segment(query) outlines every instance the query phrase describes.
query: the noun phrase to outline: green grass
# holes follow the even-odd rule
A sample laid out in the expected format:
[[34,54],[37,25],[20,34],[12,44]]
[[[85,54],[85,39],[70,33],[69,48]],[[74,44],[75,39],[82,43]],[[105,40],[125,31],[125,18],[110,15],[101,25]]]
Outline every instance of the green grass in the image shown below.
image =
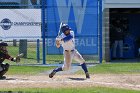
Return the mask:
[[[31,46],[27,48],[27,59],[36,59],[36,53],[37,55],[36,51],[36,47],[34,47],[36,46],[32,47]],[[10,55],[14,56],[18,56],[17,55],[19,52],[19,47],[8,46],[7,48]],[[63,60],[63,55],[46,55],[46,57],[48,61],[57,60]],[[40,48],[40,57],[42,60],[42,48]]]
[[[23,93],[21,92],[26,93],[140,93],[140,91],[133,90],[121,89],[114,88],[100,87],[90,87],[86,88],[30,88],[18,89],[20,88],[16,89],[0,89],[0,91],[10,91],[17,92],[18,90],[19,93]],[[12,92],[7,92],[10,93]]]
[[[140,91],[131,90],[121,89],[114,88],[102,87],[88,87],[84,88],[49,88],[26,88],[10,89],[6,89],[8,88],[2,89],[0,87],[0,92],[3,91],[22,91],[28,93],[140,93]],[[88,68],[88,69],[91,74],[95,73],[96,74],[140,74],[140,63],[104,63],[102,64],[98,64],[95,66]],[[46,71],[51,70],[56,67],[52,67],[34,66],[12,66],[16,64],[14,63],[9,63],[12,64],[12,65],[9,70],[6,74],[11,75],[35,75]],[[28,47],[28,57],[26,58],[22,58],[20,63],[18,64],[41,64],[42,62],[42,60],[39,62],[41,63],[37,63],[36,58],[36,50],[35,46],[33,47]],[[63,61],[63,55],[47,55],[46,60],[47,58],[47,63],[58,62],[61,60]],[[13,56],[13,57],[17,56],[19,50],[18,49],[19,47],[8,46],[9,54]],[[40,49],[40,55],[41,59],[42,59],[42,49]],[[82,69],[81,71],[77,73],[83,73]],[[23,92],[18,92],[21,93]],[[6,59],[5,61],[7,61]]]
[[[104,63],[102,64],[98,64],[95,66],[89,67],[88,69],[91,75],[92,74],[140,74],[140,63]],[[17,63],[12,63],[16,66],[14,66],[12,65],[9,70],[8,74],[34,74],[45,71],[55,68],[56,67],[49,67],[45,66],[47,67],[41,66],[27,66],[15,65]],[[81,68],[81,70],[76,73],[83,74],[83,70]],[[19,64],[21,64],[20,62]]]
[[102,63],[104,64],[99,64],[93,67],[88,68],[90,73],[93,74],[91,73],[100,74],[140,74],[140,63]]
[[37,74],[50,70],[54,68],[55,67],[51,67],[39,66],[10,66],[9,71],[6,73],[9,75],[15,75],[13,74],[18,75],[33,75]]
[[[27,58],[32,59],[36,59],[36,47],[31,47],[31,46],[27,48]],[[14,57],[18,55],[19,51],[19,45],[18,47],[8,46],[7,49],[8,49],[8,53],[12,56]],[[42,48],[40,48],[40,53],[41,51],[40,56],[42,59]]]
[[[36,46],[35,45],[31,45],[29,46],[28,44],[27,53],[27,58],[24,58],[20,61],[27,62],[25,61],[30,60],[28,63],[30,62],[33,63],[37,63],[37,55]],[[47,54],[46,57],[47,64],[48,63],[63,62],[64,59],[62,54],[60,55],[61,54],[55,55],[51,55]],[[9,53],[12,57],[16,57],[18,55],[19,51],[19,46],[14,47],[16,46],[8,46],[7,48]],[[90,62],[94,63],[92,62],[98,61],[92,58],[87,58],[86,56],[86,61]],[[42,47],[40,47],[40,59],[42,62],[43,57],[42,59]]]
[[[2,88],[2,90],[0,87],[0,91],[13,91],[17,92],[17,91],[21,93],[23,92],[24,93],[63,93],[61,92],[66,93],[140,93],[140,91],[124,89],[113,88],[103,87],[87,87],[85,88],[24,88],[12,89],[4,88],[6,89]],[[105,74],[112,73],[110,74],[131,73],[139,73],[138,70],[140,70],[140,64],[138,63],[113,63],[107,64],[103,63],[105,64],[100,64],[94,67],[90,67],[89,70],[92,73],[93,70],[93,73],[101,74]],[[23,74],[28,74],[32,75],[37,74],[41,72],[43,72],[54,68],[55,67],[50,67],[34,66],[11,66],[11,67],[8,73],[6,74],[14,74],[18,75]]]
[[[106,63],[107,64],[103,63],[105,64],[98,64],[95,66],[93,66],[89,68],[88,69],[91,74],[95,73],[93,74],[140,74],[140,63],[108,63],[110,64]],[[9,70],[8,74],[35,74],[49,70],[54,68],[56,67],[38,66],[14,66],[12,65]],[[84,72],[83,71],[82,69],[79,71],[77,72],[80,73],[80,74]]]
[[[29,46],[27,49],[27,58],[22,58],[21,62],[24,64],[26,64],[27,60],[28,62],[28,63],[34,64],[37,63],[37,58],[36,47],[34,46]],[[47,63],[53,63],[63,61],[63,55],[48,55],[47,53],[46,58]],[[16,57],[18,55],[19,51],[19,47],[9,46],[6,48],[8,49],[8,53],[13,57]],[[42,57],[42,49],[40,46],[40,61],[41,63],[43,58]]]

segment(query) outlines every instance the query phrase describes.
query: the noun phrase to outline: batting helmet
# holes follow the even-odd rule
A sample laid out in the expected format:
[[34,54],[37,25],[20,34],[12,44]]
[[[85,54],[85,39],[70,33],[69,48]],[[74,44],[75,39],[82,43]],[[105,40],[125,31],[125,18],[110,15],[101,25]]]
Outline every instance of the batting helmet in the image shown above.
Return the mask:
[[63,33],[68,30],[72,30],[71,29],[68,24],[63,24],[61,28],[61,30]]
[[4,42],[0,42],[0,46],[8,46],[8,44]]

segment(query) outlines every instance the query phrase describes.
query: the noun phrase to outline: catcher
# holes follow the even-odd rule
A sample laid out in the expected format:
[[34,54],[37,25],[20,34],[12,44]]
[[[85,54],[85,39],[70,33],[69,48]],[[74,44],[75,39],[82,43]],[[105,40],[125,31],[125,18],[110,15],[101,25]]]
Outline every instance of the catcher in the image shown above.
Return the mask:
[[60,36],[56,38],[56,46],[58,49],[61,45],[63,47],[64,53],[63,51],[64,57],[64,63],[62,67],[55,68],[49,75],[50,79],[51,78],[56,74],[56,72],[67,70],[69,70],[72,62],[72,58],[73,59],[80,63],[81,66],[85,73],[86,77],[86,78],[90,78],[90,76],[88,72],[87,65],[86,67],[85,61],[81,55],[75,48],[75,42],[74,44],[75,40],[74,37],[74,33],[71,29],[67,24],[63,24],[61,28],[62,34]]
[[8,71],[10,65],[7,63],[2,62],[6,59],[8,59],[8,60],[16,62],[20,62],[20,57],[24,54],[21,54],[16,57],[12,57],[9,55],[6,47],[8,46],[8,44],[3,42],[0,42],[0,80],[6,79],[6,76],[2,76]]

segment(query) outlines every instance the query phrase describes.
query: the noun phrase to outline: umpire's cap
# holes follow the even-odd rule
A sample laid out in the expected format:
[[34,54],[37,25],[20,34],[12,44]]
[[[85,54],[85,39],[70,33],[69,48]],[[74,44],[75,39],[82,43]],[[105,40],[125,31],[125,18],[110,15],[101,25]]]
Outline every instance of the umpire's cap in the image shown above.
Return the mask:
[[4,42],[0,42],[0,46],[8,46],[8,44]]
[[72,30],[71,29],[68,24],[63,24],[61,28],[61,30],[63,33],[68,30]]

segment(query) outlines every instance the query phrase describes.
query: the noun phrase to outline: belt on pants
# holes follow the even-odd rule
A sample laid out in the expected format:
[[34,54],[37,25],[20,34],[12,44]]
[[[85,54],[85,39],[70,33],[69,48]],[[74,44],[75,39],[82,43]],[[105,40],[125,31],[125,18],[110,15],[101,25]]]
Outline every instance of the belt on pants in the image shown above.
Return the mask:
[[64,50],[67,52],[73,52],[75,50]]

